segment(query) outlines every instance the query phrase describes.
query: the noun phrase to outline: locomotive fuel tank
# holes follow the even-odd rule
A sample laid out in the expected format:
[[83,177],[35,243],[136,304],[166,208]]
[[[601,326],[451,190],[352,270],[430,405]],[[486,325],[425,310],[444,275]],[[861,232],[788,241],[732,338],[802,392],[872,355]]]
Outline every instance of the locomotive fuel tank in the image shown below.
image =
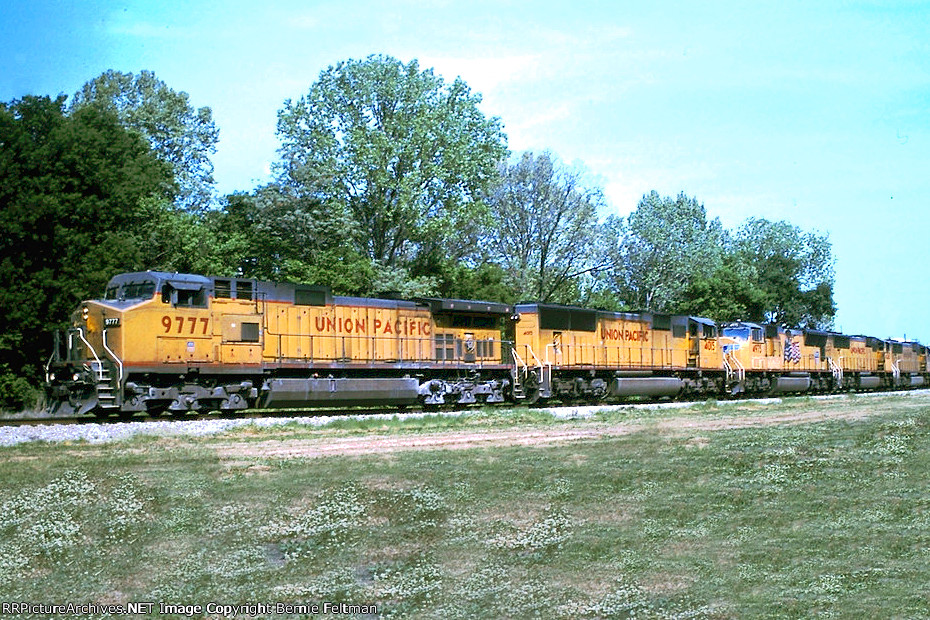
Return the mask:
[[670,377],[646,377],[642,378],[628,377],[617,377],[610,384],[610,394],[615,397],[638,396],[654,397],[669,396],[677,396],[684,387],[684,383],[681,379]]

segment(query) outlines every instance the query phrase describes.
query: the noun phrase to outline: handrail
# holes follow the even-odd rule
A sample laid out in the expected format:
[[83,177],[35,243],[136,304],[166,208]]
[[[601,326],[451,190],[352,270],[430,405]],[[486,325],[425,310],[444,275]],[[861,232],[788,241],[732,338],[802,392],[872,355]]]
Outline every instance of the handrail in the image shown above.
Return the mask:
[[545,348],[545,364],[549,366],[554,365],[550,360],[549,351],[552,350],[553,360],[555,361],[555,365],[564,366],[564,353],[560,350],[562,345],[557,345],[554,343],[548,343]]
[[737,357],[731,352],[731,357],[735,363],[737,367],[738,376],[740,381],[745,381],[745,368]]
[[[119,358],[109,347],[107,341],[107,331],[104,327],[102,331],[102,344],[104,349],[118,366],[118,385],[122,385],[123,373],[123,366],[122,362]],[[102,378],[102,368],[100,376]]]
[[45,369],[45,382],[50,384],[50,367],[55,357],[54,351],[50,356],[47,362],[44,367]]
[[[88,342],[84,336],[82,328],[78,327],[72,330],[78,333],[81,340],[87,347],[90,351],[98,365],[97,373],[98,373],[97,379],[102,379],[103,375],[102,364],[100,359],[92,345]],[[69,332],[69,351],[71,348],[71,342],[72,332]]]
[[511,354],[514,361],[515,367],[515,372],[518,367],[522,367],[524,370],[528,367],[526,363],[521,356],[517,352],[515,347],[511,347]]
[[[844,372],[842,366],[836,362],[830,357],[826,357],[827,360],[830,367],[832,373],[836,381],[841,386],[843,381],[844,376]],[[837,359],[841,362],[843,358],[843,355]]]
[[[269,346],[262,348],[262,354],[278,362],[308,362],[347,361],[376,363],[380,362],[391,363],[402,360],[452,364],[467,363],[481,367],[490,365],[509,364],[505,357],[507,346],[513,347],[513,341],[492,338],[482,338],[474,341],[478,350],[484,349],[485,353],[475,356],[475,361],[466,361],[464,355],[450,348],[449,356],[433,354],[434,346],[451,347],[453,342],[439,341],[430,336],[416,338],[359,334],[310,334],[284,331],[274,332],[266,329],[263,333]],[[285,355],[284,350],[295,343],[293,339],[302,339],[301,355]],[[235,340],[222,340],[221,345],[249,345],[262,344]],[[537,360],[537,366],[543,364]]]
[[732,351],[726,351],[722,359],[726,372],[728,380],[731,380],[735,375],[737,381],[741,382],[745,381],[745,368]]

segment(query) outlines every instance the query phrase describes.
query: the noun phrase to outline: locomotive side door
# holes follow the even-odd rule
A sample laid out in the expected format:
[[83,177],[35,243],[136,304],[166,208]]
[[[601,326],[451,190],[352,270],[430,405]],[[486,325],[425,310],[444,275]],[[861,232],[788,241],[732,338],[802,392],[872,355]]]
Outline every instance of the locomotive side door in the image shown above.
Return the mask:
[[554,360],[553,361],[554,365],[559,366],[563,365],[562,332],[553,332],[552,347]]
[[697,322],[689,318],[688,323],[688,367],[700,367],[701,336],[701,328]]
[[475,335],[471,331],[464,334],[463,342],[464,348],[464,361],[467,363],[476,363],[476,346]]

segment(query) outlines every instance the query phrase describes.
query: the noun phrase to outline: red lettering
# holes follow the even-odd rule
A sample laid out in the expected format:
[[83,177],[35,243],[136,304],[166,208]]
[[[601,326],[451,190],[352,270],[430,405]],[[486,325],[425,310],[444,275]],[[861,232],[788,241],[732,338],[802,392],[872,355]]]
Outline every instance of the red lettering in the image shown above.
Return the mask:
[[605,340],[613,340],[633,342],[647,342],[649,338],[649,332],[646,330],[635,330],[601,327],[601,337]]
[[367,333],[366,321],[361,319],[356,319],[355,328],[356,333]]
[[385,333],[386,334],[390,333],[394,333],[392,329],[392,325],[390,321],[388,321],[385,326],[384,334]]
[[375,319],[374,322],[374,329],[376,333],[381,329],[382,325],[382,321],[379,319]]

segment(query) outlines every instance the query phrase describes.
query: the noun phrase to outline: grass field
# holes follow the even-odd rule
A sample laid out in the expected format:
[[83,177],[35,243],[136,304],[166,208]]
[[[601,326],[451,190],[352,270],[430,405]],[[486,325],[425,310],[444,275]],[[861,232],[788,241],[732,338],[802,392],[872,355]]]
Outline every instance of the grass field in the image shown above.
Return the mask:
[[[139,438],[107,444],[25,444],[0,450],[0,601],[60,604],[151,602],[201,606],[206,616],[206,604],[340,603],[377,606],[358,617],[471,618],[893,618],[930,618],[930,393],[915,395],[810,401],[803,398],[773,405],[702,405],[690,409],[603,413],[590,420],[557,421],[540,412],[481,412],[463,418],[338,423],[322,429],[291,425],[275,429],[250,428],[207,438]],[[543,445],[503,445],[453,450],[419,448],[315,458],[284,452],[264,455],[266,446],[357,437],[426,437],[435,432],[493,433],[501,429],[596,429],[620,423],[634,424],[635,432]],[[771,418],[811,411],[845,419],[778,425]],[[729,421],[764,420],[765,426],[732,429]],[[687,420],[714,421],[714,425],[691,429]]]

